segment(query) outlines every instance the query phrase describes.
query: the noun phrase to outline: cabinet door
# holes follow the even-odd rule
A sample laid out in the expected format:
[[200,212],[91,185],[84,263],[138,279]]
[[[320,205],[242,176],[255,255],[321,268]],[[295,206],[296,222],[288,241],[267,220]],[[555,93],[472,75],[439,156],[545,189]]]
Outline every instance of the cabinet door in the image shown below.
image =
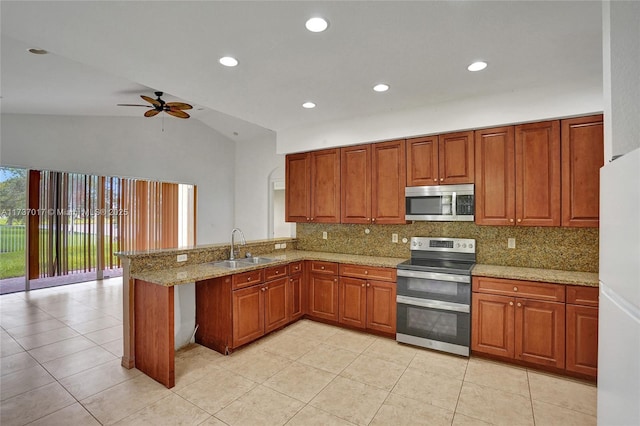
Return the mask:
[[515,225],[515,151],[514,126],[475,131],[475,222],[479,225]]
[[289,277],[288,288],[288,304],[289,322],[292,322],[300,318],[304,315],[304,297],[302,283],[303,274],[299,273]]
[[333,275],[317,274],[311,273],[309,276],[309,286],[308,290],[309,294],[309,315],[315,317],[329,320],[338,321],[339,317],[338,312],[338,277]]
[[233,348],[237,347],[261,337],[264,333],[264,298],[262,294],[262,285],[255,286],[233,291],[232,299],[233,309]]
[[405,204],[406,166],[405,143],[404,139],[390,142],[372,144],[372,167],[371,190],[372,222],[379,224],[405,224]]
[[341,223],[371,223],[371,144],[344,148],[341,149]]
[[310,162],[308,153],[302,153],[298,154],[290,154],[286,156],[285,169],[286,180],[285,197],[285,217],[287,222],[307,222],[310,218]]
[[438,185],[438,135],[411,139],[406,140],[406,174],[407,172],[406,186],[415,186]]
[[287,313],[287,286],[288,278],[284,277],[276,280],[265,283],[262,288],[264,295],[264,300],[265,318],[264,322],[265,332],[266,333],[283,326],[287,324],[289,319]]
[[340,150],[338,148],[326,150],[310,152],[311,172],[311,216],[310,221],[320,223],[340,223],[340,217]]
[[362,328],[366,328],[366,313],[367,309],[366,286],[366,281],[360,279],[345,277],[341,277],[339,286],[340,290],[339,303],[339,322],[348,325],[355,327]]
[[598,345],[598,308],[566,304],[566,370],[584,374],[597,378]]
[[560,368],[564,368],[565,362],[565,303],[545,302],[516,298],[515,325],[515,358],[523,361]]
[[513,358],[515,349],[514,338],[514,315],[515,309],[514,302],[514,298],[503,296],[489,295],[478,293],[473,293],[472,298],[472,351],[495,355],[509,358]]
[[604,163],[603,124],[603,115],[592,116],[561,120],[562,176],[562,226],[585,227],[599,227],[599,172]]
[[440,184],[456,184],[473,183],[475,177],[474,172],[475,168],[474,157],[474,131],[467,131],[441,135],[438,137],[439,161],[439,180]]
[[560,226],[560,137],[559,120],[519,125],[515,127],[516,179],[516,224],[530,226]]
[[396,323],[397,319],[396,312],[396,283],[383,282],[382,281],[367,281],[367,313],[366,328],[393,334],[396,334]]

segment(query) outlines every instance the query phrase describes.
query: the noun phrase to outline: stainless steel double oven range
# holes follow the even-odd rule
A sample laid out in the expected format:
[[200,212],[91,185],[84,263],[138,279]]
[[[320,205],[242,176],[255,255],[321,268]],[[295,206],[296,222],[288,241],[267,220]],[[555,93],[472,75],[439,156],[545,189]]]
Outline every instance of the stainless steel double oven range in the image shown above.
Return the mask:
[[476,261],[476,243],[473,239],[413,237],[410,242],[411,258],[397,266],[397,328],[396,341],[469,357],[471,314],[471,271]]

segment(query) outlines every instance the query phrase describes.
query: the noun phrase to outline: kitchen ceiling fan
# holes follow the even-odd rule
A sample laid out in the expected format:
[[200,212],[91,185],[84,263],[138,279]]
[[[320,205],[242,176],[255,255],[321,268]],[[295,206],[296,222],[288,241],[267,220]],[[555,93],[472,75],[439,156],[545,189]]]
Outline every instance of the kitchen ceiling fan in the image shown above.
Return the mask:
[[186,119],[191,116],[183,110],[188,110],[193,108],[192,105],[180,102],[165,102],[161,97],[163,96],[163,92],[159,91],[154,92],[158,99],[156,99],[143,95],[140,97],[151,105],[131,104],[116,104],[119,106],[130,106],[151,108],[143,114],[146,117],[152,117],[162,112],[164,112],[175,117]]

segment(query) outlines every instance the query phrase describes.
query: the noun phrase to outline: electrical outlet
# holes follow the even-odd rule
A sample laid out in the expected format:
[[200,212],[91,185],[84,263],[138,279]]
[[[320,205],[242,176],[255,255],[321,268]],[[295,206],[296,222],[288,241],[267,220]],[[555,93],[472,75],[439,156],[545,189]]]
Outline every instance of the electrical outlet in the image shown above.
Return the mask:
[[516,247],[516,239],[514,238],[508,238],[508,248],[511,249],[515,249]]
[[281,249],[285,249],[287,245],[286,243],[282,243],[281,245]]
[[327,233],[328,232],[324,231],[322,233],[322,238],[326,240],[328,237]]
[[281,244],[275,244],[275,249],[280,249],[281,248]]
[[392,233],[392,243],[398,243],[398,234],[396,233]]
[[186,254],[180,254],[178,255],[177,256],[177,262],[182,262],[187,261],[188,255]]

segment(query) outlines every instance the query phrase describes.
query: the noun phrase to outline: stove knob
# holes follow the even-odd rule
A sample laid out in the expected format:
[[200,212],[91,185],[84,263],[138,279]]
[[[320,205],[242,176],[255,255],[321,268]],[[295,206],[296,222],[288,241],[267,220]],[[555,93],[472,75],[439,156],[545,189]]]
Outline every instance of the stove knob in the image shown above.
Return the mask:
[[472,249],[473,249],[473,244],[469,244],[469,248]]
[[468,247],[467,246],[466,243],[463,243],[462,246],[464,248]]
[[460,243],[456,243],[456,248],[460,248]]

